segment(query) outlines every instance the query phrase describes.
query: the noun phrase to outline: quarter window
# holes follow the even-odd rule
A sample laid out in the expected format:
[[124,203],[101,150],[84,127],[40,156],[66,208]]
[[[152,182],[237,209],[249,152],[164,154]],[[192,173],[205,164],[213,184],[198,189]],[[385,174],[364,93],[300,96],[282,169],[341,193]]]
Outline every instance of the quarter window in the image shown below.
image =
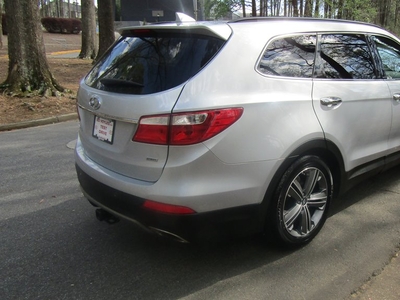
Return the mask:
[[268,45],[261,59],[258,69],[262,74],[279,76],[294,77],[311,78],[313,74],[315,55],[316,35],[302,35],[299,36],[280,38],[273,41]]
[[386,78],[391,79],[400,79],[400,46],[396,43],[388,38],[380,37],[373,37],[382,63],[383,70],[385,73]]
[[324,35],[321,35],[320,44],[320,65],[317,71],[317,78],[323,78],[346,79],[372,79],[376,78],[376,71],[369,46],[364,35],[348,34],[328,34]]

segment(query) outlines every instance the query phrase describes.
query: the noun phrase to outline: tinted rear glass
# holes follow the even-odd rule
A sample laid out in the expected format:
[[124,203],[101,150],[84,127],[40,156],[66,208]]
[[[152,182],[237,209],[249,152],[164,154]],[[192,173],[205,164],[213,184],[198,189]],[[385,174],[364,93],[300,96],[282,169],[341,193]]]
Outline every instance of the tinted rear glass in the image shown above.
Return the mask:
[[222,47],[224,40],[209,36],[185,33],[155,32],[148,30],[143,30],[133,36],[121,37],[113,47],[95,66],[86,78],[86,84],[97,89],[120,93],[137,94],[151,94],[172,88],[183,83],[198,72],[218,51]]
[[321,67],[316,77],[323,78],[348,79],[373,79],[377,78],[373,58],[366,39],[364,35],[350,34],[327,34],[321,36],[321,49],[320,53],[321,61]]
[[258,69],[262,74],[271,75],[293,77],[311,78],[313,74],[314,63],[315,55],[316,35],[300,35],[302,36],[287,37],[276,39],[269,44],[261,59]]

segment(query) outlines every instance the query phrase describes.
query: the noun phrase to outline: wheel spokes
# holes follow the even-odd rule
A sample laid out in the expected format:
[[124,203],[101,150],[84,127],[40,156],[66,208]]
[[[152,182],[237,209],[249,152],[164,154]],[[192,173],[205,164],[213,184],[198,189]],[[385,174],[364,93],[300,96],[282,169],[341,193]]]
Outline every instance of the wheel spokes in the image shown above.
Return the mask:
[[314,189],[317,183],[321,177],[320,172],[319,170],[315,169],[311,169],[306,172],[305,171],[306,179],[303,188],[303,192],[305,196],[310,196]]
[[328,198],[326,189],[323,190],[317,193],[312,194],[308,200],[307,203],[308,207],[322,208],[326,203]]
[[291,228],[292,227],[294,222],[296,221],[302,212],[302,206],[298,204],[297,204],[289,210],[284,212],[284,221],[287,228]]
[[307,206],[303,206],[303,208],[301,212],[301,226],[300,231],[302,235],[308,234],[312,229],[313,225],[311,215],[309,210]]
[[297,177],[292,183],[289,188],[288,195],[297,201],[300,201],[304,198],[303,189],[300,182],[299,181]]
[[324,174],[317,168],[306,168],[297,175],[293,180],[287,190],[284,206],[283,219],[286,229],[290,234],[296,237],[303,237],[311,233],[322,218],[328,199],[327,182]]

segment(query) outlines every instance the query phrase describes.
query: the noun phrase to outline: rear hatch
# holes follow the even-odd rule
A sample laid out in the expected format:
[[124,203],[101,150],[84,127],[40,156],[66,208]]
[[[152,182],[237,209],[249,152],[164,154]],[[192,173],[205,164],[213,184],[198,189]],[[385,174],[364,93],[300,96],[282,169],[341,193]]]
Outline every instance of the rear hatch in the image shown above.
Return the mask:
[[135,133],[139,119],[145,116],[171,113],[186,82],[207,65],[222,47],[231,33],[230,28],[225,24],[203,25],[196,22],[189,25],[176,24],[139,27],[124,29],[120,38],[114,45],[97,63],[81,83],[78,95],[78,108],[81,121],[80,132],[80,139],[86,155],[96,163],[119,174],[144,181],[155,182],[160,177],[168,156],[168,145],[161,145],[133,142],[132,139]]

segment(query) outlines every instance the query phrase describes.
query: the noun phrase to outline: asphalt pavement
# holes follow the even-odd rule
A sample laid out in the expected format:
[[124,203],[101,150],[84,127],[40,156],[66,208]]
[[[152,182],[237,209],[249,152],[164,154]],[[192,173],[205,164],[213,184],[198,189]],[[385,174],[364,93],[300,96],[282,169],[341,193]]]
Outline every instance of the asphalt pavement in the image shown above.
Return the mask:
[[[364,282],[360,282],[359,286],[353,288],[352,291],[349,291],[348,296],[345,297],[342,296],[336,299],[361,299],[361,300],[377,300],[387,299],[387,300],[396,300],[400,299],[400,258],[399,258],[400,237],[397,239],[397,245],[395,240],[390,247],[386,246],[384,251],[381,247],[382,240],[366,241],[366,244],[371,243],[369,246],[362,246],[359,250],[359,255],[362,259],[356,259],[356,261],[350,261],[346,251],[342,252],[344,250],[340,248],[344,246],[336,243],[343,243],[343,234],[347,234],[341,228],[338,233],[336,228],[339,224],[345,227],[348,226],[349,228],[345,230],[352,231],[358,229],[355,227],[352,227],[344,222],[348,222],[344,217],[346,214],[351,214],[348,208],[340,208],[338,210],[341,211],[331,219],[328,220],[326,227],[329,227],[324,231],[323,228],[321,239],[318,238],[311,243],[312,248],[307,248],[301,249],[294,253],[286,253],[274,263],[274,256],[278,255],[279,258],[280,254],[276,254],[272,249],[272,252],[267,249],[266,257],[268,257],[268,252],[271,258],[267,258],[266,265],[261,265],[253,270],[237,271],[236,275],[234,271],[233,275],[208,287],[201,289],[182,297],[177,297],[173,293],[164,299],[177,299],[178,298],[189,300],[189,299],[204,299],[204,297],[210,299],[210,295],[213,295],[212,299],[273,299],[273,291],[269,297],[268,294],[264,297],[259,296],[261,292],[258,290],[264,284],[260,283],[260,278],[264,278],[264,280],[271,280],[269,273],[264,273],[272,266],[277,266],[276,270],[280,270],[281,267],[286,266],[288,262],[280,267],[278,261],[290,259],[290,256],[300,256],[293,260],[297,261],[298,266],[295,267],[293,265],[292,270],[288,270],[289,273],[283,277],[289,276],[292,271],[296,276],[304,277],[298,272],[307,272],[305,274],[314,274],[315,277],[316,273],[313,273],[315,266],[309,265],[309,266],[305,265],[306,258],[308,255],[314,256],[311,258],[312,260],[320,260],[315,256],[318,252],[312,253],[313,249],[320,249],[321,253],[326,253],[328,244],[329,247],[336,244],[333,249],[329,250],[329,251],[335,258],[334,259],[340,259],[336,266],[329,263],[331,270],[328,273],[337,274],[333,277],[331,285],[334,286],[332,290],[328,287],[321,290],[327,294],[324,296],[321,295],[321,299],[335,299],[335,296],[332,296],[332,291],[338,291],[338,286],[340,287],[342,285],[344,290],[348,289],[354,279],[355,274],[365,272],[365,270],[355,270],[360,267],[360,261],[364,261],[366,269],[370,269],[370,276],[364,279]],[[39,226],[41,229],[37,229],[35,230],[36,233],[30,238],[23,233],[22,233],[25,237],[22,237],[22,239],[28,238],[28,245],[33,242],[29,242],[35,235],[46,239],[65,230],[70,222],[71,224],[77,221],[73,221],[75,218],[70,208],[68,208],[65,217],[54,211],[53,214],[44,214],[28,222],[28,224],[23,224],[19,217],[16,220],[14,214],[21,216],[27,213],[26,211],[14,211],[18,206],[13,206],[13,208],[9,211],[8,209],[1,211],[0,216],[3,221],[1,227],[2,232],[8,232],[10,226],[12,227],[18,232],[23,229],[24,226],[32,226],[35,227],[34,223],[31,223],[43,219],[45,225],[49,220],[58,224],[50,227],[42,227],[47,225]],[[46,186],[49,186],[53,192],[50,192],[54,194],[52,197],[49,193],[48,198],[52,198],[52,202],[56,202],[61,208],[65,203],[62,202],[66,199],[71,201],[72,199],[82,198],[82,196],[77,188],[76,182],[71,185],[74,180],[70,178],[57,178],[55,181],[46,183]],[[72,233],[66,233],[67,236],[58,238],[62,239],[59,241],[60,245],[55,246],[56,248],[53,249],[48,249],[48,251],[35,249],[35,247],[31,249],[33,257],[24,259],[32,260],[32,262],[27,261],[27,263],[33,263],[37,269],[42,263],[43,267],[52,268],[47,261],[56,259],[59,256],[62,258],[68,257],[67,252],[64,253],[64,250],[61,250],[62,244],[66,245],[66,251],[75,253],[78,250],[71,248],[72,246],[67,246],[69,242],[68,240],[63,240],[64,238],[69,238],[68,235],[71,235]],[[400,178],[390,183],[389,186],[384,187],[384,189],[378,193],[381,193],[383,197],[391,199],[392,214],[400,210],[398,210],[400,204],[397,201],[393,202],[393,199],[400,199],[400,185],[398,184],[400,182]],[[235,253],[239,253],[239,257],[233,256],[235,262],[229,262],[241,265],[241,262],[248,260],[247,251],[252,251],[254,246],[250,246],[250,250],[246,248],[247,246],[240,244],[240,241],[238,243],[228,247],[228,251],[232,251],[231,247],[235,248]],[[390,221],[391,218],[388,213],[382,212],[383,215],[377,219],[383,219],[380,221],[374,221],[377,222],[372,228],[373,231],[379,232],[381,230],[389,230],[389,227],[385,226],[392,221]],[[40,140],[35,139],[35,144],[45,153],[39,155],[51,157],[60,151],[56,149],[53,150],[57,152],[52,153],[52,150],[43,145],[39,146]],[[91,217],[86,215],[92,211],[83,205],[82,207],[80,207],[80,212],[77,214],[84,219],[78,222],[88,223],[84,220],[91,220]],[[26,145],[27,148],[22,151],[20,155],[29,161],[32,161],[32,165],[34,162],[34,153],[31,153],[30,147],[35,147]],[[21,132],[22,136],[21,139],[25,145],[28,139],[26,139],[23,136],[30,136],[33,132],[32,130],[25,129],[22,131],[9,128],[7,130],[13,130],[15,134]],[[43,125],[54,123],[54,120],[40,120],[40,124],[37,123],[38,121],[33,121],[29,124],[29,122],[25,122],[24,127]],[[13,176],[9,180],[3,181],[2,189],[13,189],[13,184],[8,185],[7,182],[14,182],[22,188],[18,178],[12,179]],[[290,289],[294,290],[301,287],[297,287],[297,285],[292,282],[293,286],[288,287],[287,295],[285,293],[278,294],[283,297],[281,299],[294,299],[292,294],[290,294]],[[184,257],[182,263],[187,263],[188,256],[198,255],[198,249],[184,250]],[[107,249],[115,251],[121,255],[121,250],[117,250],[119,247],[125,248],[129,246],[120,244],[120,241],[114,245],[107,244]],[[163,258],[166,254],[161,254],[165,250],[161,250],[165,245],[162,241],[151,240],[151,246],[157,248],[157,245],[160,247],[160,254]],[[367,219],[369,214],[366,208],[360,208],[365,211],[359,211],[360,209],[359,207],[356,207],[358,204],[350,204],[352,209],[358,212],[354,216],[360,216],[361,213],[365,213]],[[26,174],[24,182],[26,182],[27,185],[29,181],[32,181],[33,185],[40,185],[40,182],[36,182],[37,179],[36,176],[32,177],[29,170],[29,174]],[[50,164],[48,166],[45,166],[47,169],[52,168],[54,175],[50,175],[52,179],[57,177],[57,165],[52,166],[53,162],[50,160],[46,164]],[[368,198],[377,197],[369,194],[378,194],[368,189],[365,192],[365,200],[362,200],[364,203],[368,203],[370,200]],[[13,254],[10,254],[2,264],[10,264],[13,265],[12,261],[21,259],[20,257],[13,257]],[[7,289],[14,290],[19,287],[14,286],[10,283],[11,278],[6,278],[3,283]],[[45,132],[51,133],[59,138],[60,134],[51,129],[49,126],[40,126]],[[65,193],[65,196],[58,196],[61,190],[67,189],[63,187],[64,184],[69,184],[70,187],[68,189],[71,190],[72,187],[72,193],[70,192]],[[6,196],[6,203],[11,203],[7,197],[11,197],[17,202],[23,201],[18,199],[24,198],[17,193],[15,196]],[[69,299],[84,299],[77,294],[64,291],[65,294],[73,297]],[[74,274],[74,271],[61,269],[60,266],[56,267],[56,272],[67,272],[64,276],[68,276],[68,272],[72,272]],[[70,116],[61,117],[58,121],[59,123],[58,128],[64,127],[62,121],[68,119]],[[66,147],[73,148],[74,137],[70,135],[70,138],[64,139],[64,140],[71,140]],[[373,207],[380,208],[383,200],[376,202],[370,202]],[[65,122],[66,128],[76,126],[77,129],[77,122]],[[24,247],[25,242],[16,242],[15,237],[12,238],[13,239],[16,247]],[[212,250],[208,255],[216,255],[218,257],[221,253],[220,250]],[[46,206],[47,201],[46,196],[36,204]],[[75,283],[73,278],[69,278],[71,289],[79,283]],[[333,240],[324,242],[324,234],[331,235],[331,238],[328,238]],[[315,284],[324,285],[320,279],[314,278]],[[100,272],[102,274],[105,270],[85,270],[85,272]],[[200,265],[195,264],[199,269],[200,274],[204,273],[204,267],[200,267]],[[350,269],[343,274],[339,276],[341,268]],[[303,296],[303,299],[318,299],[318,296],[307,297]],[[398,228],[392,228],[398,237],[400,231]],[[91,243],[97,244],[98,247],[99,240],[94,240],[90,237]],[[93,235],[95,227],[86,228],[89,230],[88,235],[91,231]],[[48,277],[42,274],[32,274],[30,276]],[[93,247],[87,245],[81,244],[81,247],[92,249]],[[182,255],[182,249],[177,246],[178,255]],[[42,253],[39,258],[34,258],[35,253]],[[379,262],[373,262],[381,252]],[[113,264],[121,265],[119,262],[117,263],[118,257],[115,257],[115,260]],[[8,297],[9,295],[1,299],[18,299],[14,297]],[[78,232],[86,239],[87,234],[83,234],[82,230]],[[49,289],[50,287],[54,288],[55,283],[49,282]],[[43,257],[42,251],[45,251],[49,257]],[[27,282],[39,282],[37,280],[27,279]],[[63,160],[56,159],[58,162],[57,164],[63,164]],[[145,294],[144,298],[151,299],[153,297]],[[96,294],[97,299],[102,299],[101,294]],[[25,297],[25,299],[40,299],[35,297]],[[14,172],[12,170],[8,171],[8,167],[6,167],[7,170],[3,169],[3,172]],[[66,164],[71,166],[68,167],[69,170],[73,163],[70,161]],[[211,263],[218,264],[218,260],[223,259],[222,257]],[[86,262],[76,259],[78,263],[84,264]],[[145,286],[146,293],[148,293],[149,288],[151,290],[149,286]],[[149,249],[150,253],[156,254],[154,252],[155,249]],[[45,272],[51,272],[51,269],[41,270]],[[38,293],[35,287],[28,287]],[[364,238],[361,235],[358,239],[358,242]],[[1,269],[5,270],[8,269],[7,266],[2,267]],[[80,244],[76,242],[71,241],[76,246]],[[27,275],[22,273],[20,274],[21,278]],[[2,142],[3,149],[7,149],[3,143],[5,140]],[[285,281],[291,282],[290,278],[286,278]],[[223,246],[221,252],[227,251]],[[362,224],[354,223],[361,228]],[[127,233],[119,233],[119,238],[121,238],[121,234],[127,234]],[[350,247],[358,247],[356,243]],[[21,128],[15,123],[15,128]],[[160,296],[153,299],[163,299]],[[144,247],[135,243],[139,248]],[[185,281],[183,278],[173,280],[179,280]],[[134,296],[132,299],[141,299]],[[193,272],[198,272],[198,270],[193,269]],[[8,152],[5,153],[6,157],[9,155]],[[390,172],[386,177],[390,178]],[[187,254],[193,250],[193,254]],[[148,255],[141,252],[140,255]],[[351,199],[352,195],[346,197]],[[15,255],[18,255],[18,251],[16,253],[14,249]],[[171,247],[170,244],[167,244],[167,247]],[[20,266],[17,269],[24,269]],[[55,232],[51,231],[53,229],[57,230]],[[86,259],[88,259],[87,254],[85,254]],[[259,260],[254,260],[253,264]],[[301,285],[301,280],[297,283]],[[0,252],[9,253],[9,251]],[[242,283],[245,277],[245,283]],[[274,284],[268,281],[268,284]],[[345,238],[351,240],[350,237]],[[138,274],[133,276],[141,276]],[[166,274],[162,276],[170,276]],[[242,286],[242,284],[246,284],[246,286]],[[106,295],[110,295],[109,291]],[[81,210],[84,212],[84,217]],[[144,253],[146,253],[147,250],[144,250]],[[371,263],[368,257],[370,256]],[[40,261],[43,260],[45,261],[44,263]],[[211,277],[217,276],[214,274]],[[196,280],[193,282],[196,285]],[[2,137],[0,132],[0,139]],[[139,231],[136,233],[140,235]],[[156,296],[158,293],[154,292]],[[56,125],[50,125],[50,126],[56,126]],[[29,153],[28,157],[25,157]],[[18,166],[20,169],[22,166]],[[396,173],[396,170],[392,171]],[[68,218],[72,219],[68,221]],[[366,221],[372,221],[372,220],[366,220]],[[379,226],[383,226],[380,229]],[[230,254],[227,254],[229,258]],[[323,260],[329,260],[324,258]],[[61,264],[62,262],[56,262]],[[205,267],[206,269],[211,267]],[[152,269],[151,272],[155,272]],[[29,130],[25,132],[24,130]],[[376,199],[371,201],[376,201]],[[110,233],[112,229],[109,230]],[[371,231],[371,229],[366,229]],[[122,249],[122,251],[127,251]],[[58,251],[55,253],[53,251]],[[163,277],[163,278],[168,278],[168,277]],[[162,263],[162,260],[159,263]],[[18,284],[18,281],[15,284]]]

